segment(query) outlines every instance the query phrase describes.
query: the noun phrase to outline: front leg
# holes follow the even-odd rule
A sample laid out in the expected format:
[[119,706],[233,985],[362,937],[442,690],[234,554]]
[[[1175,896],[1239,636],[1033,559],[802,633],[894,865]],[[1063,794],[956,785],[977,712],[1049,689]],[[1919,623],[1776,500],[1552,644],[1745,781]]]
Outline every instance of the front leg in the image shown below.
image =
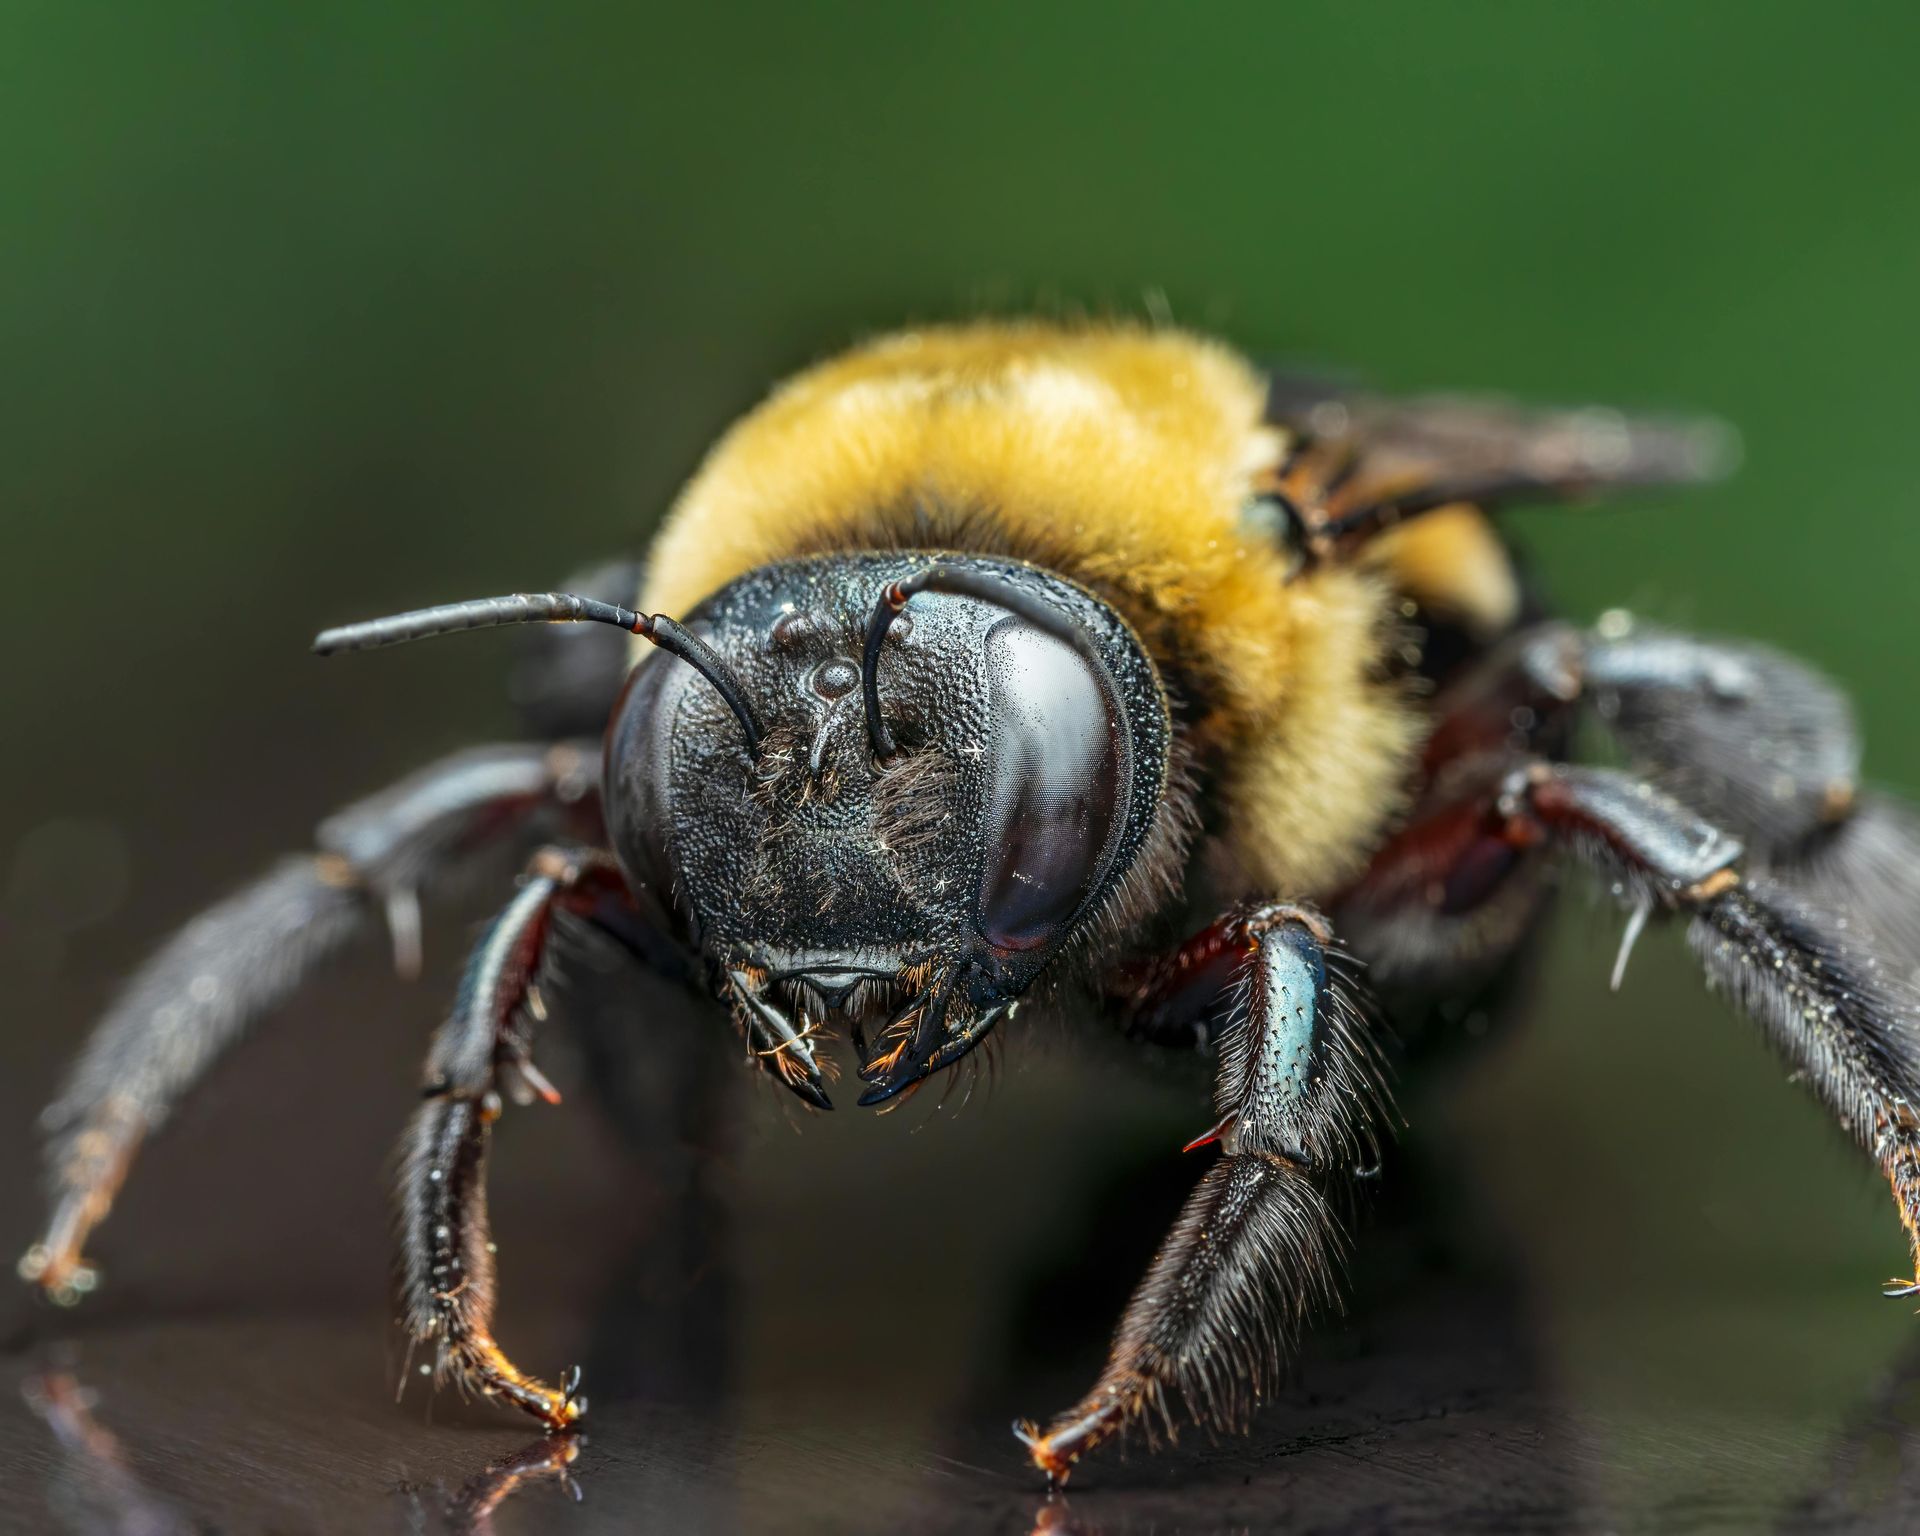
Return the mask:
[[484,1396],[505,1398],[556,1430],[570,1426],[586,1409],[575,1378],[556,1389],[517,1369],[494,1340],[495,1264],[485,1193],[485,1169],[492,1124],[501,1112],[501,1092],[558,1102],[558,1095],[530,1062],[528,1034],[546,1012],[536,984],[556,915],[590,913],[601,901],[626,899],[625,885],[606,855],[549,849],[536,856],[521,890],[483,934],[469,963],[454,1010],[435,1035],[427,1063],[424,1100],[405,1136],[399,1186],[404,1322],[412,1342],[433,1348],[432,1368],[437,1385],[449,1379]]
[[1041,1430],[1023,1421],[1015,1430],[1052,1483],[1064,1482],[1080,1455],[1139,1421],[1173,1434],[1173,1399],[1203,1423],[1240,1424],[1271,1388],[1307,1314],[1335,1302],[1334,1276],[1344,1243],[1321,1182],[1375,1156],[1384,1105],[1377,1054],[1353,979],[1323,919],[1308,909],[1270,903],[1233,912],[1139,981],[1133,1003],[1143,1020],[1186,1011],[1185,996],[1206,989],[1225,955],[1238,955],[1232,1013],[1221,1041],[1215,1099],[1218,1121],[1194,1146],[1218,1139],[1226,1155],[1201,1179],[1123,1314],[1107,1366],[1088,1394]]

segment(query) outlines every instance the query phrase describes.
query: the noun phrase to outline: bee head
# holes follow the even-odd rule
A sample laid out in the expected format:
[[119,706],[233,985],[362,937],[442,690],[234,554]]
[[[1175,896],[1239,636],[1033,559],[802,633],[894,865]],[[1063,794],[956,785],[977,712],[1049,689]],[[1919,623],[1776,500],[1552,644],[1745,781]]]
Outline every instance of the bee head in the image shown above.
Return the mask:
[[1008,561],[861,554],[766,566],[724,588],[686,619],[748,708],[690,667],[652,656],[634,670],[608,736],[605,799],[610,838],[630,876],[674,903],[757,1048],[784,1053],[776,1068],[804,1096],[823,1100],[810,1044],[818,1030],[845,1027],[857,1053],[867,1104],[884,1100],[968,1053],[1112,898],[1151,826],[1167,768],[1166,706],[1155,673],[1128,627],[1101,601],[1058,577]]

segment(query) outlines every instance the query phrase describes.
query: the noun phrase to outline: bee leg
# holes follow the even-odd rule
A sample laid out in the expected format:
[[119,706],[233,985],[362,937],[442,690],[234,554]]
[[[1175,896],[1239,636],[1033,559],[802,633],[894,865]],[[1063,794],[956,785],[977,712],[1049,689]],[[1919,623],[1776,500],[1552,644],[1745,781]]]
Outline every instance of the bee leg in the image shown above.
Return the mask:
[[1584,701],[1636,764],[1665,790],[1744,840],[1749,866],[1765,868],[1878,932],[1920,979],[1920,818],[1893,798],[1858,787],[1862,746],[1850,702],[1836,685],[1799,660],[1750,642],[1703,639],[1647,626],[1615,613],[1584,639],[1577,666]]
[[1778,877],[1804,892],[1813,904],[1848,913],[1860,927],[1876,935],[1899,976],[1910,989],[1920,990],[1920,819],[1912,808],[1889,796],[1868,791],[1860,796],[1849,815],[1807,840],[1789,861],[1777,860],[1770,866]]
[[1654,630],[1615,613],[1586,633],[1560,622],[1536,626],[1509,637],[1445,690],[1436,702],[1414,810],[1355,885],[1333,903],[1347,938],[1370,960],[1378,986],[1456,987],[1511,951],[1541,909],[1543,860],[1505,838],[1484,816],[1511,770],[1536,758],[1563,756],[1582,712],[1608,731],[1640,773],[1745,844],[1747,867],[1768,869],[1885,935],[1920,975],[1920,819],[1895,801],[1856,790],[1860,748],[1850,706],[1838,689],[1803,663],[1761,646]]
[[1755,643],[1696,637],[1643,624],[1616,612],[1585,633],[1561,622],[1537,625],[1509,637],[1442,693],[1433,709],[1436,723],[1422,754],[1428,784],[1443,779],[1450,764],[1476,753],[1500,751],[1557,757],[1578,711],[1599,722],[1640,772],[1744,840],[1753,855],[1789,854],[1808,836],[1844,817],[1855,803],[1861,747],[1851,705],[1836,685],[1796,659]]
[[1551,862],[1538,850],[1506,838],[1491,811],[1514,768],[1563,754],[1570,745],[1581,699],[1584,638],[1572,625],[1552,621],[1513,633],[1465,667],[1436,697],[1409,813],[1376,852],[1359,878],[1329,902],[1345,940],[1367,962],[1371,984],[1392,1003],[1397,1023],[1405,1025],[1427,1012],[1433,998],[1475,995],[1496,977],[1549,907]]
[[291,857],[189,923],[136,972],[90,1037],[60,1094],[42,1115],[53,1205],[49,1226],[18,1264],[19,1274],[57,1301],[69,1305],[94,1287],[98,1275],[82,1255],[87,1238],[111,1207],[141,1140],[161,1127],[174,1108],[252,1024],[291,995],[316,969],[410,903],[415,892],[461,877],[504,847],[510,849],[540,820],[575,819],[597,829],[597,748],[584,744],[485,746],[456,754],[323,822],[314,854]]
[[486,1206],[485,1169],[492,1125],[502,1110],[502,1093],[525,1085],[552,1103],[559,1098],[530,1062],[528,1032],[539,1012],[532,1000],[556,916],[569,912],[587,915],[602,900],[624,897],[624,882],[606,855],[548,849],[536,856],[520,890],[476,944],[452,1013],[434,1037],[427,1061],[425,1097],[404,1138],[398,1189],[404,1322],[412,1342],[432,1347],[435,1382],[451,1380],[484,1396],[506,1399],[556,1430],[569,1426],[585,1411],[575,1378],[553,1388],[513,1366],[490,1334],[496,1294],[494,1252]]
[[[1920,1265],[1920,1047],[1914,1043],[1920,1003],[1885,956],[1874,933],[1775,874],[1743,874],[1738,866],[1743,845],[1664,793],[1621,772],[1539,764],[1513,774],[1497,809],[1508,838],[1567,850],[1594,871],[1628,911],[1664,912],[1686,918],[1688,942],[1712,986],[1767,1030],[1775,1046],[1880,1168],[1891,1189],[1918,1273]],[[1886,1295],[1916,1295],[1916,1281],[1890,1281]]]
[[1493,809],[1514,766],[1527,760],[1510,753],[1487,753],[1459,760],[1432,786],[1412,814],[1375,855],[1361,877],[1332,903],[1343,937],[1366,961],[1372,986],[1393,1002],[1470,994],[1496,973],[1547,911],[1552,868],[1543,850],[1507,836]]
[[[1784,871],[1805,871],[1835,892],[1860,885],[1885,898],[1860,907],[1868,918],[1920,907],[1920,821],[1894,800],[1859,789],[1861,743],[1851,704],[1836,685],[1798,659],[1750,642],[1702,638],[1646,625],[1617,612],[1586,633],[1564,624],[1542,624],[1510,638],[1439,698],[1423,762],[1428,787],[1442,785],[1462,758],[1491,753],[1560,756],[1577,710],[1603,725],[1637,771],[1746,843],[1749,861]],[[1920,959],[1920,929],[1907,947]]]
[[1583,704],[1606,728],[1634,764],[1699,813],[1740,837],[1755,859],[1789,855],[1806,838],[1849,814],[1855,802],[1862,749],[1852,707],[1838,687],[1801,661],[1758,644],[1697,637],[1645,625],[1617,612],[1584,637],[1574,667]]
[[[1014,1428],[1037,1466],[1057,1485],[1084,1453],[1133,1425],[1173,1435],[1175,1402],[1202,1423],[1239,1424],[1271,1388],[1307,1314],[1335,1304],[1334,1275],[1344,1244],[1322,1184],[1375,1157],[1385,1095],[1359,992],[1325,922],[1309,909],[1273,904],[1247,907],[1222,920],[1196,943],[1196,953],[1232,950],[1239,959],[1233,1020],[1220,1041],[1214,1125],[1192,1145],[1218,1140],[1226,1154],[1201,1179],[1122,1315],[1107,1366],[1086,1396],[1041,1428],[1023,1421]],[[1141,994],[1143,1007],[1180,984],[1179,968],[1169,968],[1160,985]]]
[[1230,1021],[1238,977],[1247,960],[1247,943],[1240,912],[1232,911],[1195,933],[1172,950],[1124,968],[1108,990],[1128,1036],[1171,1049],[1206,1049],[1218,1039]]

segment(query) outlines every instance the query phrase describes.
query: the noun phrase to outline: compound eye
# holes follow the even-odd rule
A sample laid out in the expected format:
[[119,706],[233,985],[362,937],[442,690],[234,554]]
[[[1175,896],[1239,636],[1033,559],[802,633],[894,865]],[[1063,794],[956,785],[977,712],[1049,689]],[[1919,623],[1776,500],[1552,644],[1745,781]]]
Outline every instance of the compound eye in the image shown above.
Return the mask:
[[979,929],[989,944],[1001,951],[1026,951],[1047,943],[1074,914],[1104,866],[1116,824],[1121,790],[1122,728],[1106,681],[1073,646],[1014,617],[993,628],[986,641],[990,710],[989,779],[985,833],[987,854],[979,898]]

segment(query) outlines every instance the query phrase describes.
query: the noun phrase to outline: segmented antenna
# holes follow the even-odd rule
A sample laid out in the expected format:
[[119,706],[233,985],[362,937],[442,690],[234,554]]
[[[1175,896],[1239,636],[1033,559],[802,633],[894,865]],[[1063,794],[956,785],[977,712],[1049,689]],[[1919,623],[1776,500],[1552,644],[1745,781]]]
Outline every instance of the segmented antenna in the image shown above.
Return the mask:
[[1105,668],[1085,631],[1058,609],[1005,580],[965,568],[936,564],[884,588],[866,629],[862,666],[862,686],[867,726],[874,755],[882,760],[893,757],[899,748],[882,717],[877,675],[878,659],[891,625],[915,594],[928,590],[973,597],[1009,610],[1037,628],[1071,645],[1101,671]]
[[749,751],[757,751],[762,732],[743,685],[726,661],[711,646],[665,615],[646,615],[624,607],[573,593],[524,593],[464,601],[328,629],[315,638],[312,649],[321,656],[376,648],[465,631],[531,623],[599,622],[637,634],[690,665],[719,693],[740,723]]

